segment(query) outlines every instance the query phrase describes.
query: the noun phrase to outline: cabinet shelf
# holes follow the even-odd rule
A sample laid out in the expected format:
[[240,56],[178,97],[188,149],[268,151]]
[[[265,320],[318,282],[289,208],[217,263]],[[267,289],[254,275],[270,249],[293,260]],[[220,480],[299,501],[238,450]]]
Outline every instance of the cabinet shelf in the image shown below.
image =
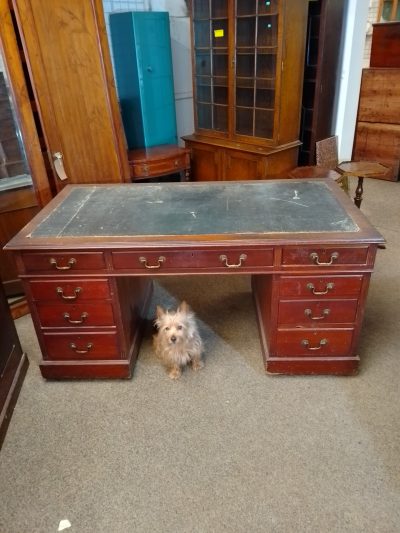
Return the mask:
[[211,105],[220,107],[224,107],[227,108],[228,106],[228,104],[216,103],[218,102],[212,101],[214,102],[202,100],[198,100],[197,103],[203,105]]
[[258,17],[258,18],[262,19],[264,18],[275,17],[279,15],[278,11],[273,11],[275,12],[265,13],[254,13],[242,15],[237,15],[237,19],[252,18]]
[[259,54],[272,55],[277,53],[277,47],[275,46],[249,46],[237,45],[236,47],[236,51],[244,54],[248,53],[249,54],[253,54],[256,52]]
[[236,109],[242,109],[260,111],[274,111],[273,107],[268,107],[254,106],[250,106],[236,105]]

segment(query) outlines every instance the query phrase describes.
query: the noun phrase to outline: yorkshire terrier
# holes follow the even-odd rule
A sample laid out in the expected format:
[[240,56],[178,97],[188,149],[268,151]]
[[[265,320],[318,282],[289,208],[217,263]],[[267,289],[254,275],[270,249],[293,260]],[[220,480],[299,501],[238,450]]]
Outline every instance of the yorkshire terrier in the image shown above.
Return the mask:
[[166,311],[161,307],[157,305],[155,325],[158,331],[153,340],[155,352],[166,368],[170,379],[177,379],[181,376],[182,368],[191,363],[193,370],[200,370],[204,365],[202,358],[203,344],[199,334],[194,315],[187,303],[183,301],[176,311]]

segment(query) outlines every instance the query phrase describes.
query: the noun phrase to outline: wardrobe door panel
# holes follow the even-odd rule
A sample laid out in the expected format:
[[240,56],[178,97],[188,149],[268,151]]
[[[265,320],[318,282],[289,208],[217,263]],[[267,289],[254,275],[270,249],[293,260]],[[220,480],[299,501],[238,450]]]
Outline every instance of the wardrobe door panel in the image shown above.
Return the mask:
[[84,1],[78,0],[53,0],[47,3],[40,0],[13,0],[26,58],[45,135],[50,158],[53,162],[58,190],[68,183],[101,183],[129,181],[129,170],[124,137],[115,90],[101,0]]

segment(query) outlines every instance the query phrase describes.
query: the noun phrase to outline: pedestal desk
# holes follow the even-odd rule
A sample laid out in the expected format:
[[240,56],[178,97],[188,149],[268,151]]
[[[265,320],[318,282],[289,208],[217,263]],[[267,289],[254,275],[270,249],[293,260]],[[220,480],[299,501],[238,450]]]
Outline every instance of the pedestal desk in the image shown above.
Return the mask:
[[97,185],[73,185],[65,187],[5,248],[14,252],[20,276],[23,281],[43,356],[40,368],[45,378],[127,378],[131,376],[141,340],[144,316],[151,296],[152,275],[251,275],[265,368],[270,373],[299,374],[351,374],[357,371],[359,360],[357,351],[368,288],[377,248],[384,240],[333,180],[288,180],[264,181]]

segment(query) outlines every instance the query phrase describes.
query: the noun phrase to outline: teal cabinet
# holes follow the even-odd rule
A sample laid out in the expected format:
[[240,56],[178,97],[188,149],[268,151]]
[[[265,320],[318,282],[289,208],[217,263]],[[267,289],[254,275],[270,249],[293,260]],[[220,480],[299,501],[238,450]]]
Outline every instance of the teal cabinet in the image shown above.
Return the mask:
[[110,30],[118,95],[125,132],[129,149],[154,146],[162,144],[177,144],[177,134],[169,22],[168,12],[121,12],[110,14]]

